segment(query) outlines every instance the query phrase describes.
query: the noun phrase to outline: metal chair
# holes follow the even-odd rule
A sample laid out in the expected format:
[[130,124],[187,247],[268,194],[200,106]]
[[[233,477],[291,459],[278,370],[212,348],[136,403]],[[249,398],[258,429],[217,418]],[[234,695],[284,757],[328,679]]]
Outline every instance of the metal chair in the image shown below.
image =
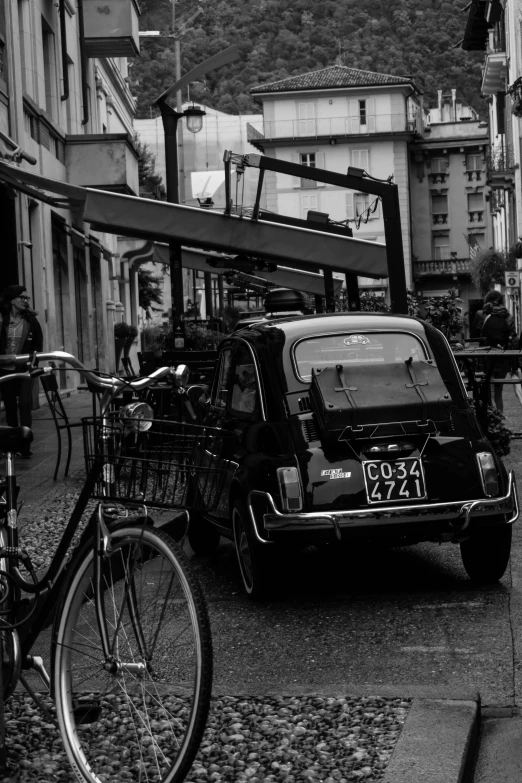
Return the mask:
[[64,475],[68,475],[71,458],[72,445],[71,428],[81,426],[81,422],[71,423],[64,407],[59,391],[56,375],[52,373],[50,374],[41,376],[40,380],[55,424],[57,434],[58,448],[57,459],[53,479],[56,481],[61,460],[62,451],[61,432],[63,430],[67,431],[68,447],[68,452]]

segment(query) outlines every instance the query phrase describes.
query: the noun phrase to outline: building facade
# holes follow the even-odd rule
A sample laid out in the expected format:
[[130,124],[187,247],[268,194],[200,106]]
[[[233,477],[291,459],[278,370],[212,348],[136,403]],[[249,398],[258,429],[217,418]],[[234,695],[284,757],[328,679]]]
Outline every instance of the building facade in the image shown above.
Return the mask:
[[[24,161],[20,166],[53,180],[138,195],[138,160],[133,144],[133,122],[135,103],[129,88],[127,58],[138,54],[138,9],[133,0],[109,0],[101,6],[92,0],[35,0],[0,0],[0,131],[36,160],[34,167]],[[44,329],[45,349],[70,351],[89,366],[114,371],[114,324],[118,319],[136,323],[138,294],[134,279],[120,259],[116,236],[92,231],[74,210],[55,199],[40,200],[19,190],[14,191],[0,183],[1,231],[4,238],[0,268],[0,288],[18,281],[27,287]],[[64,371],[59,379],[62,387],[78,385],[78,375]]]
[[414,291],[419,300],[447,293],[449,288],[459,289],[467,335],[475,312],[482,300],[472,283],[470,275],[470,255],[490,247],[492,243],[492,221],[487,183],[488,144],[489,140],[487,123],[481,121],[474,110],[457,100],[456,91],[445,94],[439,90],[437,107],[429,110],[422,137],[415,140],[410,146],[410,168]]
[[[412,285],[412,251],[411,247],[408,146],[422,132],[422,107],[419,93],[412,79],[376,73],[335,65],[318,71],[255,87],[250,91],[263,110],[263,121],[249,124],[248,140],[266,156],[343,173],[351,166],[367,171],[371,176],[382,179],[392,176],[398,185],[407,286]],[[327,213],[332,221],[349,224],[356,238],[384,243],[384,226],[380,206],[374,197],[355,191],[348,191],[306,179],[268,172],[265,179],[267,210],[306,220],[309,210]],[[360,288],[386,288],[388,281],[359,277]]]

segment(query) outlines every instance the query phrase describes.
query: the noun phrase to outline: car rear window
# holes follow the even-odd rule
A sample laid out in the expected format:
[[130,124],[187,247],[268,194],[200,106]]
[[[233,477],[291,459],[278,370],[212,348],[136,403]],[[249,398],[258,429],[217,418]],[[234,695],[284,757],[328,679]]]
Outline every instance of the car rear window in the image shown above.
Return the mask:
[[308,338],[297,343],[294,350],[294,356],[298,377],[307,382],[311,380],[312,370],[341,364],[345,366],[367,364],[392,364],[405,361],[411,357],[415,361],[425,361],[430,359],[424,344],[414,335],[400,332],[368,333],[359,332],[355,333],[330,335]]

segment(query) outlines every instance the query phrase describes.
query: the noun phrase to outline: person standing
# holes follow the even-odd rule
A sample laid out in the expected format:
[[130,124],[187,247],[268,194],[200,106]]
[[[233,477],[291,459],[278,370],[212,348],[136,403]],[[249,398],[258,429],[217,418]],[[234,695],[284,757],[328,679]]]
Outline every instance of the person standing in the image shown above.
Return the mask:
[[[514,319],[504,305],[504,298],[499,291],[493,290],[486,295],[482,315],[482,322],[480,326],[481,344],[487,347],[505,350],[516,347],[517,334]],[[486,359],[485,368],[487,373],[492,368],[492,379],[505,379],[513,363],[508,358]],[[503,384],[494,384],[494,398],[495,406],[499,411],[503,411]],[[478,311],[476,318],[480,318]]]
[[[4,290],[0,303],[0,375],[6,375],[17,371],[22,372],[26,371],[26,366],[17,366],[14,357],[20,354],[26,354],[32,351],[43,351],[43,332],[34,312],[29,306],[30,299],[24,285],[10,285]],[[13,427],[20,425],[31,428],[32,422],[31,406],[32,400],[32,380],[28,379],[14,380],[3,383],[0,388],[0,393],[4,403],[7,425]],[[33,453],[28,447],[20,456],[29,459]]]

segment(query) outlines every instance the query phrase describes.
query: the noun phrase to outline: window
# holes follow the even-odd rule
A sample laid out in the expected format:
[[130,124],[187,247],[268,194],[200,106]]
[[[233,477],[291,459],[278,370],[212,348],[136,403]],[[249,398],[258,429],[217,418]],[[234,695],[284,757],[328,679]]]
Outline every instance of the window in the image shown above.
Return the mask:
[[369,173],[369,149],[352,149],[351,154],[351,166],[358,168],[363,169]]
[[471,193],[467,195],[468,205],[468,218],[470,223],[478,222],[482,222],[484,218],[484,201],[482,193]]
[[466,157],[466,171],[474,171],[481,170],[482,166],[482,155],[478,153],[474,154],[468,154]]
[[378,218],[380,217],[379,202],[378,198],[370,194],[355,192],[348,192],[346,195],[346,217],[349,219],[355,219],[364,214],[369,220]]
[[228,393],[228,388],[232,365],[232,348],[228,349],[225,349],[221,355],[220,361],[215,384],[212,396],[212,404],[219,408],[226,408]]
[[448,197],[445,195],[441,196],[432,195],[432,210],[433,222],[435,225],[448,223]]
[[[308,166],[314,168],[316,167],[316,153],[301,153],[299,156],[301,165]],[[313,180],[302,178],[300,180],[300,186],[303,188],[316,188],[318,183]]]
[[2,40],[0,40],[0,79],[6,81],[5,68],[5,46]]
[[366,111],[366,100],[359,100],[359,114],[360,124],[362,125],[366,125],[366,116],[367,118]]
[[449,236],[442,236],[440,237],[433,237],[433,256],[435,260],[450,260],[450,255]]
[[318,211],[318,199],[317,195],[301,195],[301,216],[303,220],[307,220],[309,210]]
[[431,167],[432,173],[446,173],[448,168],[448,159],[444,157],[440,157],[438,158],[432,158],[431,163]]
[[56,105],[57,92],[56,79],[55,44],[53,31],[42,16],[42,38],[44,69],[45,93],[45,108],[49,115],[56,119],[57,110]]
[[376,128],[375,103],[375,98],[367,98],[369,99],[349,100],[349,118],[347,118],[347,131],[354,134],[375,132]]
[[245,414],[252,416],[259,412],[259,392],[255,366],[252,354],[249,348],[243,344],[239,344],[236,350],[232,389],[230,403],[230,410],[236,413]]
[[295,361],[299,379],[310,383],[313,369],[332,367],[341,364],[345,367],[350,367],[350,379],[352,379],[361,365],[392,364],[403,362],[412,357],[414,361],[425,361],[428,356],[424,345],[415,337],[409,334],[397,333],[358,333],[354,334],[340,334],[302,340],[295,347]]

